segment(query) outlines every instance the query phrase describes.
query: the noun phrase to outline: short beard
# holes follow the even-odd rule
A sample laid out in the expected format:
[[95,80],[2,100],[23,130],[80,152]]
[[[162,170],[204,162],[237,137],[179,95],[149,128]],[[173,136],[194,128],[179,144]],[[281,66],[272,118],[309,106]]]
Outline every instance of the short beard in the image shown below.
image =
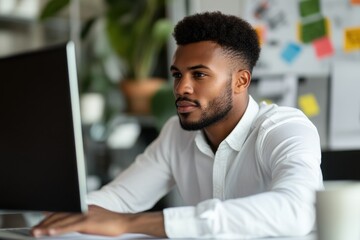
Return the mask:
[[207,108],[203,110],[200,121],[185,123],[180,120],[181,127],[185,130],[193,131],[202,129],[209,126],[214,124],[224,119],[228,114],[233,107],[232,94],[231,79],[230,79],[222,95],[221,95],[210,102],[209,103]]

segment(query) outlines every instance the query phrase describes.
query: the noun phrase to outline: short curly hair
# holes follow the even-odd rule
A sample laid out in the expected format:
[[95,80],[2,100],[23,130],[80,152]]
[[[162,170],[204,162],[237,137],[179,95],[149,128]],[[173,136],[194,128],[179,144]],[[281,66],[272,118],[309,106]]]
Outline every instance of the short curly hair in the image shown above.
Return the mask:
[[260,47],[258,37],[256,32],[248,22],[238,17],[231,15],[227,15],[217,11],[215,12],[207,12],[199,13],[189,16],[178,22],[174,29],[173,35],[177,45],[183,45],[203,41],[211,41],[216,43],[221,46],[226,54],[235,59],[237,59],[247,66],[251,72],[260,55]]

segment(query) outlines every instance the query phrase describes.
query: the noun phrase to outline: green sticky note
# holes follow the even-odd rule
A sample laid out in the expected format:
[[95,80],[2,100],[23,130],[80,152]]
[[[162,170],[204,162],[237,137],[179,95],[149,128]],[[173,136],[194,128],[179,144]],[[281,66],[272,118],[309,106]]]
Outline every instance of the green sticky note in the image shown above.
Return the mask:
[[321,18],[316,20],[315,20],[305,23],[302,24],[300,30],[301,28],[301,39],[303,43],[309,43],[316,39],[326,36],[326,25],[325,18]]
[[304,17],[315,14],[320,13],[320,4],[319,0],[301,0],[299,3],[300,16],[303,17]]

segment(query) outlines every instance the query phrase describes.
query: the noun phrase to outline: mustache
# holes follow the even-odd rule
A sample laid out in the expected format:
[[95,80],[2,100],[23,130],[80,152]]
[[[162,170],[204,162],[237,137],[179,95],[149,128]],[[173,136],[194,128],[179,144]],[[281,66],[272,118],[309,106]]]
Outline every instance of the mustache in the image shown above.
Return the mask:
[[197,105],[195,106],[200,106],[200,102],[196,100],[191,99],[187,97],[178,97],[175,102],[175,104],[176,106],[178,102],[181,101],[186,101],[191,102],[195,104]]

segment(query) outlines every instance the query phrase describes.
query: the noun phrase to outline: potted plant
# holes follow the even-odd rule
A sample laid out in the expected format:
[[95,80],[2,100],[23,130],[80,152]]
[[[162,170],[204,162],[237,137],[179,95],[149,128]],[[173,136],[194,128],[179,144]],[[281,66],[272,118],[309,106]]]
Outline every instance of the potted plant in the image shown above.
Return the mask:
[[[103,19],[106,23],[104,30],[111,47],[118,57],[123,66],[123,77],[120,82],[120,88],[123,93],[128,104],[128,109],[131,113],[138,114],[149,114],[150,108],[150,99],[153,95],[166,81],[162,79],[154,77],[154,70],[158,62],[159,55],[164,48],[172,30],[172,22],[164,17],[164,12],[165,0],[104,0],[104,10],[97,15],[86,20],[83,27],[82,36],[85,37],[96,21]],[[69,5],[70,0],[49,0],[42,10],[40,19],[44,20],[57,14],[64,8]]]

